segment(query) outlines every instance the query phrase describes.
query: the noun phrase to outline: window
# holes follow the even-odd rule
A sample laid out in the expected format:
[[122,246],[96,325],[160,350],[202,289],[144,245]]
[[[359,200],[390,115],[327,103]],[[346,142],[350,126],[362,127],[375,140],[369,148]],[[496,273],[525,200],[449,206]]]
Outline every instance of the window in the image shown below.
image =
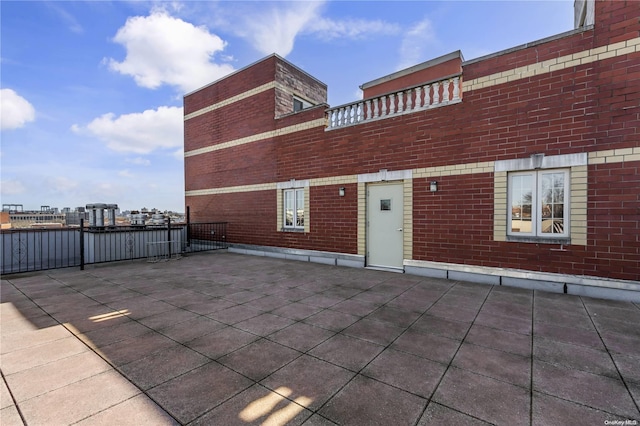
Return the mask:
[[293,96],[293,108],[294,112],[298,112],[302,110],[310,107],[314,105],[313,104],[299,97],[295,96]]
[[569,238],[569,212],[569,170],[539,170],[537,171],[517,172],[508,174],[508,191],[509,201],[507,234],[513,236],[552,238]]
[[289,189],[283,191],[284,204],[283,213],[284,211],[283,224],[283,228],[294,229],[300,229],[304,230],[305,220],[304,216],[305,212],[304,189],[300,188],[301,189]]

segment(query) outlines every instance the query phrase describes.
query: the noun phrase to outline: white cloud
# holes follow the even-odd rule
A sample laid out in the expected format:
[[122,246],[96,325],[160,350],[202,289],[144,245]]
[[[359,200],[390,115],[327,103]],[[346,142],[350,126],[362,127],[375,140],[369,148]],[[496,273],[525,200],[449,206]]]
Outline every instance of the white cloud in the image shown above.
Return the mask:
[[380,20],[370,21],[358,19],[335,20],[327,18],[319,18],[311,21],[308,28],[304,31],[314,34],[320,38],[325,40],[329,40],[341,38],[361,39],[374,34],[391,35],[400,33],[400,27],[396,24],[386,22]]
[[46,5],[57,13],[67,26],[69,30],[77,34],[80,34],[84,32],[83,28],[73,15],[68,12],[57,4],[50,2],[46,3]]
[[118,172],[118,176],[128,178],[132,178],[135,176],[127,169],[126,169]]
[[154,89],[164,84],[175,86],[185,93],[223,77],[235,69],[230,65],[213,63],[212,59],[217,52],[222,52],[226,44],[219,36],[210,33],[205,27],[197,27],[192,24],[171,16],[166,11],[156,10],[146,17],[138,16],[127,19],[125,25],[119,29],[113,40],[126,48],[126,57],[121,63],[109,57],[106,61],[111,69],[125,75],[131,75],[139,86]]
[[400,49],[400,62],[397,68],[398,70],[407,68],[427,60],[426,49],[435,42],[436,38],[434,29],[432,24],[428,17],[424,19],[411,27],[405,34],[402,41]]
[[145,166],[149,166],[152,162],[150,160],[142,157],[138,157],[134,158],[129,158],[125,159],[125,162],[135,165]]
[[85,128],[74,124],[71,129],[77,133],[87,133],[105,142],[110,149],[120,152],[131,152],[139,154],[147,154],[157,149],[164,149],[181,147],[183,143],[183,109],[179,107],[163,107],[153,110],[147,110],[141,113],[134,113],[122,115],[117,117],[112,113],[105,114],[93,120]]
[[19,95],[13,89],[0,89],[0,105],[1,109],[0,114],[1,130],[10,130],[22,127],[27,123],[35,120],[35,109],[27,100]]
[[26,193],[26,187],[21,181],[14,179],[1,180],[0,192],[1,191],[2,196],[18,195]]
[[319,8],[323,6],[321,2],[283,2],[272,4],[270,10],[261,10],[257,13],[244,15],[244,24],[235,30],[242,36],[248,39],[257,50],[264,54],[276,53],[282,56],[287,56],[293,49],[296,36],[314,19],[318,18]]

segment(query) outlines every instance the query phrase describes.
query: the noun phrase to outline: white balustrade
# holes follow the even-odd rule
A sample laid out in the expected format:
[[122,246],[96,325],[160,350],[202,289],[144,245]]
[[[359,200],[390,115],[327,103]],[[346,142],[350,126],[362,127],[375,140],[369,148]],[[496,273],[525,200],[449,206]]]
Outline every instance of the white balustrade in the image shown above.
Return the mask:
[[460,76],[454,77],[424,85],[420,85],[407,89],[370,98],[327,110],[327,129],[339,128],[397,115],[415,112],[443,106],[461,101]]

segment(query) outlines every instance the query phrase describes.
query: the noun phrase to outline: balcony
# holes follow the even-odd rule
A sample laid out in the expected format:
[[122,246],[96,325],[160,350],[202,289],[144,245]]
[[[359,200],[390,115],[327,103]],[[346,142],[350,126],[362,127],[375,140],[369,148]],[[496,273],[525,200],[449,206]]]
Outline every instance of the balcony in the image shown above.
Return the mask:
[[397,91],[332,108],[327,110],[327,125],[326,130],[331,130],[398,116],[440,107],[461,102],[460,88],[461,74],[422,84]]

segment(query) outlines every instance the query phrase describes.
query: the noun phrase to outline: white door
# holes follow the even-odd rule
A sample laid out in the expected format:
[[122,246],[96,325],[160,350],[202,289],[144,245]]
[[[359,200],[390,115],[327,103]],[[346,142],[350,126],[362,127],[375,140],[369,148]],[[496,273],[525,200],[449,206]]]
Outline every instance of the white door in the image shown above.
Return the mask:
[[370,184],[367,188],[367,266],[395,268],[403,269],[403,183]]

